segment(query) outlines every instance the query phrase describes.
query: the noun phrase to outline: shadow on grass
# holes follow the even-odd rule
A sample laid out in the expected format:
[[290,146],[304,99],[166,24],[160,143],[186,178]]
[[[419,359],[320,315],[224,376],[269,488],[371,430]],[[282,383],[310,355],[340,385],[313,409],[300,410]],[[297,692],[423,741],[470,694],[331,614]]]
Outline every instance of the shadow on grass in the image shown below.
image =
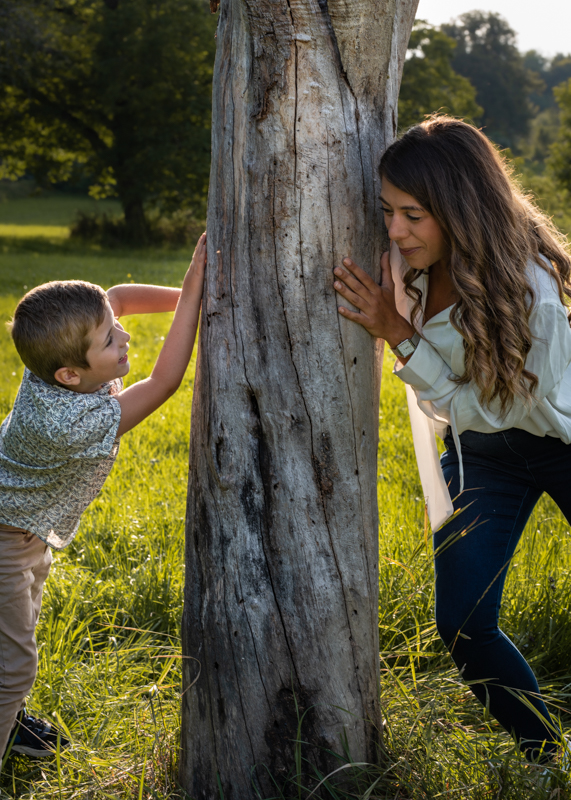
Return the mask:
[[37,237],[29,236],[16,237],[0,236],[0,254],[27,254],[31,253],[54,254],[95,254],[99,256],[108,258],[123,257],[131,257],[135,254],[147,259],[179,254],[188,252],[191,245],[185,247],[164,245],[156,245],[144,247],[122,246],[105,247],[99,244],[86,242],[76,238],[56,236],[52,237],[46,236]]

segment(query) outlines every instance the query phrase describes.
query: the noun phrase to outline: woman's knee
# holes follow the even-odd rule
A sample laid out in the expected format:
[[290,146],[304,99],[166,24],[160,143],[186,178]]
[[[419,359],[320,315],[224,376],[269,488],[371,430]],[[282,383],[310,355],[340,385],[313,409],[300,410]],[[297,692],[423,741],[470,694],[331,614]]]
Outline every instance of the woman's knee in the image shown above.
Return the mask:
[[498,625],[497,616],[493,608],[487,608],[476,605],[468,608],[458,603],[437,603],[435,613],[437,631],[449,651],[456,649],[466,650],[470,651],[474,648],[481,648],[494,642],[501,633]]
[[455,609],[447,606],[441,608],[437,604],[435,614],[437,632],[448,649],[452,647],[454,642],[458,637],[459,632],[462,628],[462,620],[459,615],[455,613]]
[[498,630],[495,615],[489,615],[478,613],[479,609],[468,609],[458,603],[437,603],[435,613],[437,630],[446,647],[450,649],[458,639],[480,645],[490,634],[492,635]]

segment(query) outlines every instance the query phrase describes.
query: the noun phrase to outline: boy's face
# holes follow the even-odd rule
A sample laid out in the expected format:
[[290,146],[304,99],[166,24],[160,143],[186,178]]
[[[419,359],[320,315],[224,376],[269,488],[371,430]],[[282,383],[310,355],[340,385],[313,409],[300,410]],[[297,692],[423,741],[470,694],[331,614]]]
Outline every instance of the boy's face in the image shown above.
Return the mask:
[[91,345],[86,354],[90,369],[85,369],[77,367],[63,367],[56,372],[56,379],[67,388],[80,393],[90,393],[99,389],[102,384],[119,377],[124,377],[129,372],[130,366],[128,359],[128,355],[130,335],[124,330],[119,321],[115,319],[111,306],[107,302],[104,322],[100,325],[93,328],[90,335]]

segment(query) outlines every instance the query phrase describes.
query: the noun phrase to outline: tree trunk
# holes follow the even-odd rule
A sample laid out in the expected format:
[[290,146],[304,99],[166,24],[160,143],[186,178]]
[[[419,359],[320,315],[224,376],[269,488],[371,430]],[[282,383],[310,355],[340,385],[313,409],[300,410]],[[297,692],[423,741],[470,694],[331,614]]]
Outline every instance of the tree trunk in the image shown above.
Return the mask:
[[136,199],[122,200],[120,195],[124,212],[126,231],[128,241],[134,244],[140,246],[148,243],[148,226],[146,218],[142,199]]
[[376,476],[381,347],[360,327],[339,317],[331,270],[347,253],[377,277],[384,241],[378,169],[381,154],[396,132],[396,107],[402,64],[418,0],[221,0],[213,100],[213,152],[208,215],[208,264],[193,407],[187,524],[185,608],[183,622],[183,683],[181,785],[194,800],[234,800],[247,800],[276,793],[268,772],[280,783],[295,766],[294,751],[301,716],[302,753],[323,772],[338,765],[326,751],[349,752],[354,761],[378,761],[380,738],[378,639],[378,532]]

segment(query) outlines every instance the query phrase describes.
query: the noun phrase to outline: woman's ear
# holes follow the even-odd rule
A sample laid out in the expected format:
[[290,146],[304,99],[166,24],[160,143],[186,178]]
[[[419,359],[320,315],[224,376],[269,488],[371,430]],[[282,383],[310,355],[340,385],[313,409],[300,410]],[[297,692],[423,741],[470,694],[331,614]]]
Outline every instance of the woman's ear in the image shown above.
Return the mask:
[[60,367],[54,374],[55,380],[61,385],[70,387],[79,385],[81,378],[77,371],[68,367]]

